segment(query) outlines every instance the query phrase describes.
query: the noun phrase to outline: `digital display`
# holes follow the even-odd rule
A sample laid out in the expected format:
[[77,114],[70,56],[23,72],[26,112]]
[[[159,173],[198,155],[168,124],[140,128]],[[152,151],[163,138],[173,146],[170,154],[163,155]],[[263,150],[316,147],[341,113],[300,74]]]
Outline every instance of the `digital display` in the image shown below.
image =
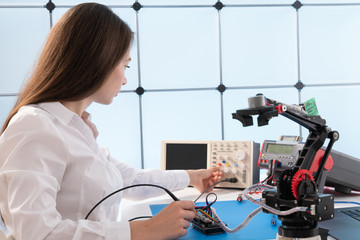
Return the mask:
[[290,155],[292,153],[294,145],[276,144],[268,144],[267,147],[266,152],[270,153],[281,154],[286,154]]
[[298,137],[296,136],[282,136],[281,140],[284,141],[294,141],[294,142],[298,140]]
[[207,169],[207,144],[180,144],[178,143],[174,144],[168,143],[166,146],[166,170],[193,169]]

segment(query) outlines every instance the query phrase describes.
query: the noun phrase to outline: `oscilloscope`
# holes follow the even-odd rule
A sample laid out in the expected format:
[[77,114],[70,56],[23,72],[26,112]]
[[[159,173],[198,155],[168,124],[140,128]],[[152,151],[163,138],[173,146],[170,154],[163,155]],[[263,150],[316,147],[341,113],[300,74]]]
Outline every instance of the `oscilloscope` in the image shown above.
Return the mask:
[[238,188],[242,189],[251,186],[259,181],[259,173],[258,160],[260,148],[260,144],[252,141],[229,141],[225,140],[209,141],[188,141],[164,140],[161,144],[161,168],[164,170],[191,169],[200,169],[209,168],[215,166],[219,166],[222,172],[224,172],[224,178],[237,178],[238,182],[234,183],[223,182],[217,185],[217,187],[228,188]]

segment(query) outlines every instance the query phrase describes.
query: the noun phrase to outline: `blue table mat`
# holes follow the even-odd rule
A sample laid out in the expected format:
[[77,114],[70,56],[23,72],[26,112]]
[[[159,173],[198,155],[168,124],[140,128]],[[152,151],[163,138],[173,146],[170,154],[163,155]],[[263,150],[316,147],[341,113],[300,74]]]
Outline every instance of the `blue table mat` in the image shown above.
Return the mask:
[[[188,234],[180,239],[184,240],[197,239],[203,239],[216,240],[220,239],[225,240],[229,239],[246,240],[255,240],[276,239],[276,234],[281,223],[275,215],[260,212],[242,229],[235,233],[222,233],[214,235],[207,235],[196,230],[192,227],[188,228]],[[259,206],[247,201],[240,202],[233,200],[235,201],[216,201],[213,205],[218,215],[223,222],[227,224],[229,228],[233,229],[234,228],[244,221],[248,214]],[[167,204],[154,204],[150,206],[153,215],[154,215],[161,211]],[[202,206],[207,205],[204,203],[197,203],[196,206]],[[273,226],[271,222],[274,218],[277,223]]]

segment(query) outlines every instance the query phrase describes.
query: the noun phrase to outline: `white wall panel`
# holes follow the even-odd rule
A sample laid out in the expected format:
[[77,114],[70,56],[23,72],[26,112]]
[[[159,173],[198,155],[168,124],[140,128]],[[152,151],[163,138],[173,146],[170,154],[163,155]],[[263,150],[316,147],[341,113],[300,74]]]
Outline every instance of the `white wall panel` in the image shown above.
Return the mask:
[[338,83],[359,82],[360,76],[360,27],[360,6],[322,6],[320,7],[303,7],[300,12],[299,16],[301,71],[301,79],[305,84],[322,83]]
[[108,148],[112,156],[121,161],[126,162],[132,166],[135,167],[141,168],[141,157],[140,134],[139,97],[134,93],[126,93],[124,94],[120,94],[116,97],[111,105],[102,105],[94,103],[89,107],[88,111],[92,116],[92,120],[96,125],[100,133],[97,140],[100,146]]
[[173,92],[153,92],[145,93],[142,98],[143,106],[144,151],[146,168],[160,168],[160,152],[161,140],[204,140],[221,139],[220,95],[217,91],[195,91],[183,92],[175,91]]
[[142,83],[145,88],[158,89],[216,87],[219,83],[219,60],[217,30],[217,13],[215,8],[163,8],[147,9],[145,8],[139,11],[139,24],[140,50]]
[[221,12],[222,43],[223,57],[223,81],[226,86],[241,86],[288,85],[293,85],[298,81],[297,74],[297,52],[296,29],[296,12],[294,8],[290,7],[274,7],[268,8],[264,7],[248,8],[225,8]]
[[17,93],[22,85],[23,81],[27,79],[31,72],[34,64],[40,53],[43,44],[50,29],[49,12],[43,8],[0,8],[0,30],[1,34],[0,41],[0,94],[7,93]]

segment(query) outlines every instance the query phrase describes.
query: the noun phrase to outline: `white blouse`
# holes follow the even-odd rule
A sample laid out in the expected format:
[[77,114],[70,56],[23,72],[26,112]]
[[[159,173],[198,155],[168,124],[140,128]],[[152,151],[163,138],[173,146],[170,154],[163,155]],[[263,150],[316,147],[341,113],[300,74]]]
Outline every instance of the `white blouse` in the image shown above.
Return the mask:
[[189,183],[189,177],[186,171],[180,170],[173,171],[151,170],[139,170],[117,161],[97,145],[91,130],[80,117],[58,102],[53,102],[23,106],[11,120],[9,125],[0,138],[0,210],[10,234],[17,240],[63,240],[67,239],[80,240],[97,240],[130,239],[130,227],[127,219],[117,221],[119,213],[119,205],[122,197],[135,199],[159,195],[165,193],[162,189],[147,187],[137,187],[126,190],[107,199],[94,210],[87,220],[83,219],[94,205],[108,194],[125,186],[142,183],[151,183],[160,185],[172,191],[185,188]]

